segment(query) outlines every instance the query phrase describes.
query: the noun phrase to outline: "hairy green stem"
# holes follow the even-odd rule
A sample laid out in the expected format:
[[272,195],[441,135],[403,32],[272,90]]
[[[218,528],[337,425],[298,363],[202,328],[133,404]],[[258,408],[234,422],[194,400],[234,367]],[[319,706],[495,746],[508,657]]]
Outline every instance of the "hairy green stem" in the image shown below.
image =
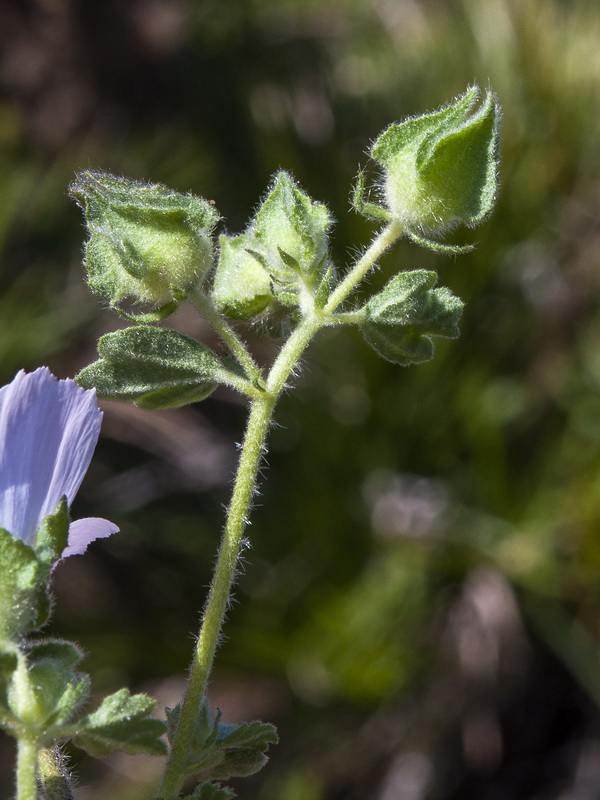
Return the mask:
[[157,797],[173,798],[177,796],[186,777],[186,765],[198,712],[204,697],[230,598],[256,481],[274,408],[289,378],[314,335],[323,327],[330,325],[332,312],[348,295],[375,264],[380,255],[398,239],[402,232],[398,224],[390,223],[377,237],[352,270],[333,292],[323,310],[311,310],[304,316],[282,347],[269,372],[263,392],[252,401],[228,514],[190,671],[186,693],[181,706],[178,724]]
[[38,754],[39,745],[36,738],[30,736],[25,733],[18,740],[17,760],[16,771],[16,800],[37,800],[37,776]]
[[332,313],[342,303],[372,268],[381,255],[403,235],[403,229],[399,222],[394,220],[389,223],[375,238],[369,247],[351,270],[332,292],[322,311]]
[[44,800],[74,800],[69,777],[64,765],[64,759],[58,747],[45,747],[40,750],[38,758],[39,773]]
[[226,319],[218,313],[208,298],[199,291],[192,293],[188,298],[203,315],[221,337],[232,353],[251,379],[259,379],[262,374],[260,367],[255,362],[247,348]]

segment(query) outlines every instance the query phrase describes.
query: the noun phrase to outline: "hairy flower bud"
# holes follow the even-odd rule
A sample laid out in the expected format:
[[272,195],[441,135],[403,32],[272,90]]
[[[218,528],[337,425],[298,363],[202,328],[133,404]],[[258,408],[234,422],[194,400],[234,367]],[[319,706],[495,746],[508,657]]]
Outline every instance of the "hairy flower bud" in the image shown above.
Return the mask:
[[493,207],[497,189],[498,143],[498,126],[499,108],[494,95],[488,91],[477,109],[480,92],[479,87],[472,87],[452,104],[438,111],[411,118],[387,128],[374,143],[371,153],[373,158],[383,166],[385,172],[383,190],[387,213],[401,223],[408,233],[440,235],[457,224],[473,226],[483,221]]
[[222,235],[219,239],[219,262],[215,273],[212,291],[213,300],[218,311],[228,317],[235,319],[250,319],[265,310],[273,301],[271,290],[271,279],[256,253],[257,242],[249,235],[242,235],[232,238]]
[[211,266],[212,256],[211,234],[219,216],[210,203],[194,195],[176,193],[158,184],[145,184],[98,172],[84,172],[79,174],[70,191],[84,211],[90,236],[86,246],[85,258],[90,288],[115,307],[125,299],[161,306],[181,302],[190,290],[202,280]]
[[258,211],[251,230],[264,253],[264,265],[273,278],[282,282],[294,282],[300,274],[309,279],[319,273],[326,258],[328,239],[327,231],[331,224],[331,216],[325,205],[312,201],[296,184],[289,174],[283,171],[276,175],[273,187]]

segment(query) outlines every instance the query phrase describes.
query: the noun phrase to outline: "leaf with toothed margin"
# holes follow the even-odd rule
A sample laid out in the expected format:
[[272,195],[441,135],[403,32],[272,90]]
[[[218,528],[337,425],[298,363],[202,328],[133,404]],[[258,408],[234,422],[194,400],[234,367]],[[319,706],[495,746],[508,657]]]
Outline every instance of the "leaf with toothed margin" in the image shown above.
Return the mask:
[[455,339],[459,334],[459,322],[464,303],[444,287],[434,288],[437,281],[437,273],[425,270],[417,270],[398,274],[388,282],[382,291],[372,297],[364,306],[365,317],[360,326],[364,337],[368,344],[385,359],[404,366],[429,360],[433,357],[434,347],[431,335]]
[[77,383],[85,388],[95,388],[100,397],[124,401],[131,401],[143,408],[171,408],[203,400],[211,394],[218,385],[219,373],[223,371],[223,365],[214,352],[200,342],[167,328],[143,326],[133,326],[122,330],[107,334],[99,339],[98,350],[102,358],[82,370],[76,377]]

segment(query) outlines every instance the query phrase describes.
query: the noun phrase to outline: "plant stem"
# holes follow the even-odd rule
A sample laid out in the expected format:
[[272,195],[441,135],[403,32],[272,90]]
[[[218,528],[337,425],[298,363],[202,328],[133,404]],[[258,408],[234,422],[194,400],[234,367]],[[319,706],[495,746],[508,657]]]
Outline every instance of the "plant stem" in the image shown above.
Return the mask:
[[45,800],[75,800],[71,788],[69,777],[64,766],[64,759],[58,747],[44,747],[39,751],[38,761],[40,777]]
[[185,764],[197,714],[204,695],[229,602],[231,589],[235,576],[249,510],[274,406],[301,354],[320,325],[320,320],[313,315],[299,324],[281,350],[271,369],[267,383],[267,389],[260,398],[252,402],[228,515],[191,668],[185,697],[182,704],[179,721],[158,796],[175,797],[185,776]]
[[[204,696],[230,598],[258,472],[274,407],[303,352],[319,329],[331,324],[331,314],[375,264],[377,260],[401,235],[402,231],[397,223],[391,222],[376,238],[353,269],[331,295],[324,309],[308,311],[282,347],[269,372],[264,390],[258,398],[252,400],[230,506],[190,671],[186,693],[182,703],[177,727],[157,797],[175,798],[178,794],[186,775],[185,769],[198,712]],[[213,308],[213,314],[226,324]]]
[[245,345],[225,318],[220,315],[206,296],[199,291],[192,293],[188,298],[214,328],[251,379],[261,378],[262,372]]
[[37,775],[38,753],[38,743],[36,739],[25,734],[18,739],[17,763],[16,768],[16,800],[36,800],[37,796]]
[[381,255],[403,235],[403,229],[399,222],[391,221],[376,237],[354,267],[345,277],[332,292],[322,311],[332,313],[347,297],[372,268]]
[[231,586],[234,580],[247,516],[275,398],[267,394],[252,402],[247,428],[227,520],[189,676],[187,690],[182,704],[178,726],[159,792],[159,796],[176,797],[185,776],[185,766],[197,714],[204,695],[229,600]]

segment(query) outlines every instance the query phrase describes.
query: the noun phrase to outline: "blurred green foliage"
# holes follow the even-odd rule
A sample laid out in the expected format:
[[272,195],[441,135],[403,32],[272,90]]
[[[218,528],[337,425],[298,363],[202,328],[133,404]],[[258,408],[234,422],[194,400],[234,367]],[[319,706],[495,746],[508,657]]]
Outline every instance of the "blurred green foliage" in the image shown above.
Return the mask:
[[[338,800],[419,798],[586,797],[578,782],[598,729],[600,612],[600,123],[600,11],[596,0],[337,0],[334,4],[304,0],[139,0],[130,4],[11,0],[0,11],[3,93],[0,100],[1,382],[45,362],[60,376],[72,375],[95,358],[95,339],[123,323],[101,308],[82,282],[82,222],[66,191],[75,171],[91,167],[171,186],[215,201],[230,234],[241,231],[276,169],[287,168],[316,200],[326,202],[337,220],[332,241],[340,267],[369,242],[370,226],[348,209],[351,183],[370,141],[391,121],[438,107],[473,83],[495,90],[503,107],[502,191],[493,217],[478,231],[456,231],[456,243],[477,238],[476,252],[453,259],[404,243],[387,256],[370,286],[382,286],[393,269],[432,269],[467,304],[459,341],[439,342],[434,362],[404,369],[381,361],[352,331],[329,332],[312,345],[294,390],[281,403],[249,536],[251,543],[211,690],[226,719],[262,717],[280,726],[281,740],[266,771],[238,786],[241,797],[262,800]],[[209,576],[244,419],[243,404],[221,391],[193,410],[147,412],[107,403],[103,439],[74,515],[97,514],[116,520],[124,532],[57,571],[54,633],[81,641],[99,694],[127,686],[155,691],[163,703],[175,703],[173,674],[183,676]],[[148,777],[154,766],[116,757],[106,773],[83,761],[83,800],[141,800],[145,793],[128,779]],[[177,319],[183,333],[208,337],[182,309]],[[259,358],[271,358],[274,348],[249,327]]]

